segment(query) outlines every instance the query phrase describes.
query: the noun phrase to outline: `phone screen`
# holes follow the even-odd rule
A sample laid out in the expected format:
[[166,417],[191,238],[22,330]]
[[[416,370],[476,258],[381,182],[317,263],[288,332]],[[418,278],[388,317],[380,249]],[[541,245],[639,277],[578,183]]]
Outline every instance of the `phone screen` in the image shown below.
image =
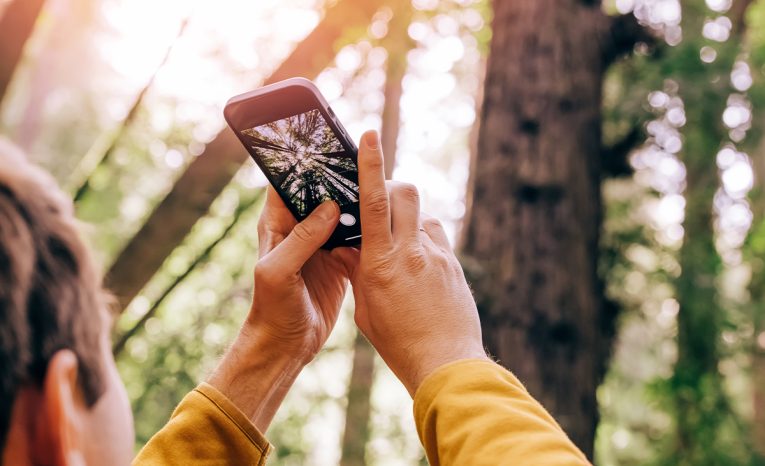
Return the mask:
[[359,202],[358,173],[354,154],[346,149],[318,109],[315,109],[241,131],[242,139],[255,157],[259,159],[274,184],[290,202],[302,219],[324,201],[333,200],[338,204],[343,212],[348,212],[348,207]]

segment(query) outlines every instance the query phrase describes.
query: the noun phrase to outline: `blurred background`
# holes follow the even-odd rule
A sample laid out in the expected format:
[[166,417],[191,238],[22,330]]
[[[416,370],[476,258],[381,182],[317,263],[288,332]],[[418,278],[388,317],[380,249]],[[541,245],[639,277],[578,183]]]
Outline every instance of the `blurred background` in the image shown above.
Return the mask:
[[[71,196],[102,261],[122,312],[114,333],[114,352],[134,408],[138,449],[166,422],[175,404],[209,372],[248,312],[257,247],[256,228],[266,180],[223,123],[222,107],[230,96],[295,75],[314,79],[354,139],[368,128],[381,130],[390,175],[419,186],[425,210],[443,220],[476,293],[487,348],[549,408],[577,444],[600,465],[765,465],[765,175],[765,0],[337,0],[5,0],[0,2],[0,131],[51,173]],[[301,376],[267,435],[276,448],[270,465],[426,465],[413,423],[411,398],[353,327],[351,299],[328,345]]]

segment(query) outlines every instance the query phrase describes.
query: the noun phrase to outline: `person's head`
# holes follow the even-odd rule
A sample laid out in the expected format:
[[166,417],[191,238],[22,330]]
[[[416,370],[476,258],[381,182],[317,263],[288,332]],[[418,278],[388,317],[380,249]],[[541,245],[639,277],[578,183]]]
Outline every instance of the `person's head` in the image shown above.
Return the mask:
[[18,150],[0,137],[0,465],[127,465],[131,459],[134,438],[129,404],[109,349],[109,326],[108,296],[102,289],[100,273],[78,231],[71,203],[47,174],[27,161]]

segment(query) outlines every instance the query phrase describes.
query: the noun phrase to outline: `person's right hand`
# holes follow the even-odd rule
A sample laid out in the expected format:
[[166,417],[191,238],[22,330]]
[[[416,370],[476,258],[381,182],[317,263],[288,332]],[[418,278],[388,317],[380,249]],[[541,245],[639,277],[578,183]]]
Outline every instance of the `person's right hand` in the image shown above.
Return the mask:
[[367,132],[362,138],[358,157],[361,225],[363,236],[361,249],[338,248],[332,253],[345,262],[350,271],[356,305],[355,322],[413,397],[423,379],[440,366],[456,360],[487,357],[482,344],[480,323],[475,303],[459,262],[453,253],[441,224],[433,218],[421,218],[418,191],[413,185],[385,181],[382,153],[377,132]]

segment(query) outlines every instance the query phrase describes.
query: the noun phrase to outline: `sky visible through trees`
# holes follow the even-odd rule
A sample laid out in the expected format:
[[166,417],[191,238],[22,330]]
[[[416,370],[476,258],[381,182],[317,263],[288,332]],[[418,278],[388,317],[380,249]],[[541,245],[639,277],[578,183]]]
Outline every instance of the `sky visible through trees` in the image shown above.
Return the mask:
[[355,164],[319,111],[315,109],[308,112],[296,115],[243,131],[247,144],[266,167],[275,182],[289,198],[301,217],[305,216],[322,202],[328,200],[333,200],[341,206],[358,202],[358,176]]

